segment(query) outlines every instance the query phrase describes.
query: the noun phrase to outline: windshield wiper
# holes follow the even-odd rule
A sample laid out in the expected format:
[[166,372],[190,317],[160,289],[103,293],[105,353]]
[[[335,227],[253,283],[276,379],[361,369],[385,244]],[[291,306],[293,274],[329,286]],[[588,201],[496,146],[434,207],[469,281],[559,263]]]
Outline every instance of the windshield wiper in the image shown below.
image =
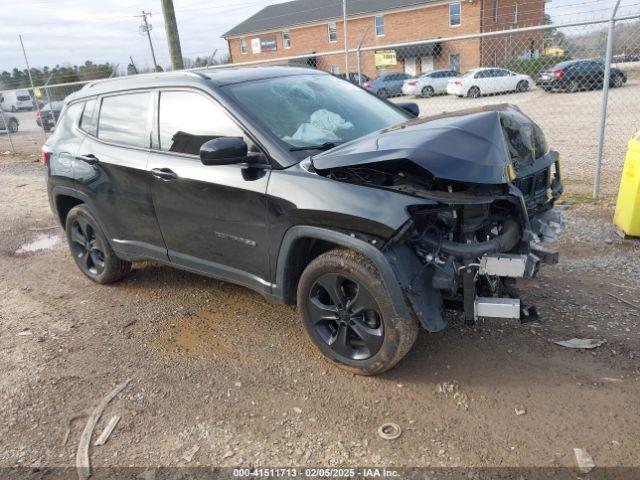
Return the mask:
[[319,150],[324,151],[329,150],[345,142],[326,142],[320,145],[315,145],[295,147],[291,147],[288,151],[294,151],[315,150]]

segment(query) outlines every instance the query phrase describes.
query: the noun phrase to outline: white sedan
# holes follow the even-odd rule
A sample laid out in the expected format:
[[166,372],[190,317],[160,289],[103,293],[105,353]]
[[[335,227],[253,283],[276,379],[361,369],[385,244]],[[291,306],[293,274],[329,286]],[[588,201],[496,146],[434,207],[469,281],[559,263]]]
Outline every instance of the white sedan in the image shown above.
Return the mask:
[[520,74],[504,69],[498,68],[477,68],[467,72],[461,77],[449,80],[447,87],[447,93],[461,97],[466,96],[472,98],[476,98],[482,95],[509,92],[523,92],[529,90],[534,84],[533,80],[528,75]]
[[460,76],[460,73],[454,70],[435,70],[424,73],[418,77],[405,80],[402,89],[402,94],[407,95],[420,96],[424,98],[430,97],[436,94],[446,94],[448,81],[453,78]]

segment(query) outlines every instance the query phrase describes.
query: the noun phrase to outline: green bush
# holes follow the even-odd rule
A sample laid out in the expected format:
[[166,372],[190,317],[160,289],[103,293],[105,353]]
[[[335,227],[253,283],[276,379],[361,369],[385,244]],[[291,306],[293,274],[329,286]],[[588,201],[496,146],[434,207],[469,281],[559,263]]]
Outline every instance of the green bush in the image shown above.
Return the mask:
[[515,59],[507,60],[503,63],[502,67],[522,74],[526,74],[532,77],[537,76],[540,72],[549,68],[563,61],[569,60],[568,56],[559,57],[546,55],[548,56],[541,56],[537,58],[527,59]]

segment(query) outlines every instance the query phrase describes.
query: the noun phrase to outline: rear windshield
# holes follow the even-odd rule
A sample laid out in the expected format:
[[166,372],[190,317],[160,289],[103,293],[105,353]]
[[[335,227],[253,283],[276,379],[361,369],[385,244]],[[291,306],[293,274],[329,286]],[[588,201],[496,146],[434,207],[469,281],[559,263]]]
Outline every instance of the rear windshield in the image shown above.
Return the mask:
[[571,61],[564,61],[566,62],[561,62],[552,67],[551,70],[554,71],[561,70],[573,65],[580,63],[581,62]]
[[30,96],[26,95],[20,95],[16,98],[20,101],[29,101],[31,100]]

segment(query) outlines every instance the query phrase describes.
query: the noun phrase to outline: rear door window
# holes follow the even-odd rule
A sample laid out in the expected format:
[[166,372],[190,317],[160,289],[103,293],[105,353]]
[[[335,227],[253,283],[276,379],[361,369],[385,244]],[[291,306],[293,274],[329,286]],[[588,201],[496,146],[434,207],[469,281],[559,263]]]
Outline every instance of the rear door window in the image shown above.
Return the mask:
[[98,126],[98,136],[101,140],[127,146],[146,148],[150,147],[150,134],[149,107],[151,94],[147,92],[103,97]]
[[203,95],[195,92],[185,91],[165,91],[160,93],[159,116],[159,133],[160,150],[192,155],[198,155],[202,145],[208,141],[220,137],[244,137],[244,133],[221,106]]

